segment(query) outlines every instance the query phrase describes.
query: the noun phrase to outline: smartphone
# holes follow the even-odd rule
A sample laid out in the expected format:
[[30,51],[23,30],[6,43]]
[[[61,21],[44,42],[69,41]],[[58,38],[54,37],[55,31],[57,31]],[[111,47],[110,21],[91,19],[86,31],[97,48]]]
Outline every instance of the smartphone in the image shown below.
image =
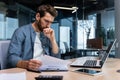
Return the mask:
[[78,69],[76,70],[75,71],[75,72],[79,72],[92,75],[95,75],[102,72],[100,71],[88,69]]

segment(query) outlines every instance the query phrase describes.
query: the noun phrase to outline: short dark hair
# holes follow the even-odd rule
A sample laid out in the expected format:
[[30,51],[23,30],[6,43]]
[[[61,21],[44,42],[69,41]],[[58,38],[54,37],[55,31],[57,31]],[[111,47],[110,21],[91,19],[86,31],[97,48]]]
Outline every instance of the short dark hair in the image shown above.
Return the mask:
[[53,17],[56,17],[58,14],[56,10],[53,6],[49,5],[42,5],[38,7],[37,12],[38,13],[40,13],[40,17],[46,16],[45,15],[46,12],[50,13]]

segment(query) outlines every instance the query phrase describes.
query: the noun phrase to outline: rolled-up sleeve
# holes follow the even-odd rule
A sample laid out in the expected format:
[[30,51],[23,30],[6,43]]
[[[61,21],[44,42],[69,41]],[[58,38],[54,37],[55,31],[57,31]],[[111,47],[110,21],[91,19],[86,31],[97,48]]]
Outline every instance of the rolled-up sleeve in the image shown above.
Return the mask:
[[14,33],[12,37],[12,38],[8,51],[8,63],[10,67],[16,67],[16,65],[20,59],[21,60],[23,59],[20,57],[22,52],[22,43],[24,42],[22,42],[24,38],[24,36],[22,32],[18,29],[14,32]]

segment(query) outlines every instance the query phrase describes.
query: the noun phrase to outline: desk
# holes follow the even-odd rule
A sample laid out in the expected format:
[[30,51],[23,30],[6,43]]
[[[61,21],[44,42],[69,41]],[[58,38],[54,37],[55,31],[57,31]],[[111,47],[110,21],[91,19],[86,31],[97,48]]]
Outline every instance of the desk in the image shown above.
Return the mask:
[[42,75],[63,75],[63,80],[119,80],[120,78],[120,73],[117,73],[116,70],[120,69],[120,59],[115,59],[112,58],[108,59],[102,69],[102,74],[94,76],[92,76],[84,74],[73,72],[71,70],[77,69],[73,67],[70,67],[68,72],[45,72],[39,73],[29,72],[24,69],[19,68],[15,68],[3,70],[0,70],[0,73],[7,73],[22,72],[22,71],[26,72],[27,80],[36,80],[34,78],[41,74]]

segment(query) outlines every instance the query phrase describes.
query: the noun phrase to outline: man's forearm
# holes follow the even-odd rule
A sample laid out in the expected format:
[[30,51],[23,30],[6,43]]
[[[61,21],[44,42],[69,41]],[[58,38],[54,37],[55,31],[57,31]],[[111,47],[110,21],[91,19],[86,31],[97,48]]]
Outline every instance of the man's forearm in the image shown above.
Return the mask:
[[59,49],[55,39],[51,41],[52,47],[52,52],[56,54],[58,53]]

